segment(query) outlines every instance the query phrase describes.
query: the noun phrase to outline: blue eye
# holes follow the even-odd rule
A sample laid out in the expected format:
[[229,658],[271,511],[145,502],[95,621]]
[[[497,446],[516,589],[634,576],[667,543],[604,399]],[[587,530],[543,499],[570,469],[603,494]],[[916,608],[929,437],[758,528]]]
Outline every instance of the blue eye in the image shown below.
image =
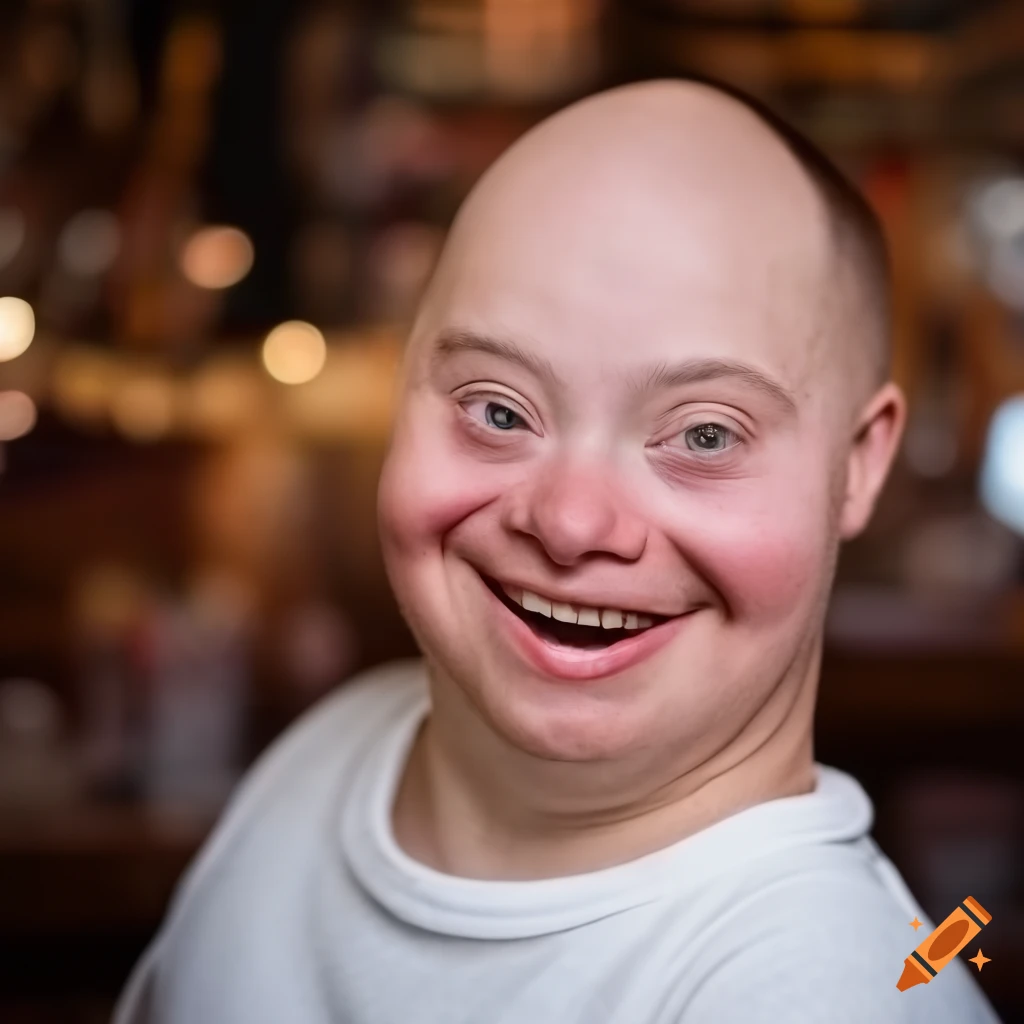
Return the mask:
[[732,446],[729,439],[734,435],[728,429],[718,424],[706,423],[689,429],[684,432],[684,437],[688,448],[693,451],[708,453],[722,451]]
[[485,419],[488,425],[504,431],[511,430],[518,424],[522,422],[520,416],[507,407],[495,402],[487,402],[485,406]]

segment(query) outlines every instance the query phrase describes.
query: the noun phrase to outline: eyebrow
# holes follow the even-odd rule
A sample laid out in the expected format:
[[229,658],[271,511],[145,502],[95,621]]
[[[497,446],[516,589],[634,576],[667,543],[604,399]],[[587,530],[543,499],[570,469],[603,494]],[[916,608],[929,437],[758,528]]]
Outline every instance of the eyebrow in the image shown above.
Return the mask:
[[537,377],[558,388],[564,389],[565,385],[549,360],[528,352],[512,340],[482,334],[462,329],[443,330],[435,342],[431,363],[435,366],[462,352],[477,352],[491,355],[520,366]]
[[796,412],[797,404],[794,395],[784,386],[754,367],[744,363],[725,360],[703,358],[690,360],[670,366],[661,363],[647,371],[647,375],[639,384],[632,382],[634,389],[642,394],[720,378],[734,378],[763,393],[775,403],[789,412]]
[[[797,406],[793,394],[782,385],[754,367],[744,363],[712,358],[697,358],[670,365],[659,363],[643,371],[639,380],[631,379],[630,384],[635,392],[643,394],[721,378],[733,378],[761,392],[787,411],[794,412]],[[517,365],[557,388],[564,388],[565,384],[548,359],[529,352],[512,340],[461,329],[450,329],[441,332],[436,339],[431,361],[435,366],[462,352],[477,352],[491,355]]]

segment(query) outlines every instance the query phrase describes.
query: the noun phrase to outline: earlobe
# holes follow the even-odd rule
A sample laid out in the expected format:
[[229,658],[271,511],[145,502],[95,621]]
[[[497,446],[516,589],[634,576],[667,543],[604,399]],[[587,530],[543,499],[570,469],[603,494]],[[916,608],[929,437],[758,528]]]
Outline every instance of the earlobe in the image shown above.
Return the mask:
[[906,420],[906,399],[898,385],[890,381],[878,390],[862,411],[847,461],[846,484],[840,519],[840,535],[843,540],[849,540],[861,533],[869,522],[900,445]]

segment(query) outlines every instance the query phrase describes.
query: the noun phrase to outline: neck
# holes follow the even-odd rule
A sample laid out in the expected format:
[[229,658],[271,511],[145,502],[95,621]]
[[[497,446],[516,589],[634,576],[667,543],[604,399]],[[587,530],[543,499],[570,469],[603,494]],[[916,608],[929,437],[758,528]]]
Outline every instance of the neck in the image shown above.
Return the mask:
[[821,648],[817,647],[797,675],[782,681],[744,730],[717,753],[695,765],[625,766],[620,763],[574,763],[541,761],[511,745],[484,726],[475,711],[459,700],[439,700],[433,675],[434,709],[416,736],[396,797],[393,819],[396,841],[409,855],[435,869],[458,877],[494,880],[531,880],[581,874],[624,863],[668,846],[746,808],[772,799],[809,792],[815,787],[811,731]]

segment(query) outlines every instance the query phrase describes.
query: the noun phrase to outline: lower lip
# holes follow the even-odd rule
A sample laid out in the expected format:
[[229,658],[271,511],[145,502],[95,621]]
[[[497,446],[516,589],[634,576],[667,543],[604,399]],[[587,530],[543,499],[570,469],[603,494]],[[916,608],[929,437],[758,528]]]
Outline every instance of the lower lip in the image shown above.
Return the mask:
[[481,578],[481,584],[505,631],[510,635],[518,651],[535,669],[548,676],[569,681],[584,681],[604,678],[624,671],[644,661],[670,642],[691,616],[693,612],[680,615],[602,650],[589,651],[561,646],[547,640],[537,634],[521,619],[508,609]]

